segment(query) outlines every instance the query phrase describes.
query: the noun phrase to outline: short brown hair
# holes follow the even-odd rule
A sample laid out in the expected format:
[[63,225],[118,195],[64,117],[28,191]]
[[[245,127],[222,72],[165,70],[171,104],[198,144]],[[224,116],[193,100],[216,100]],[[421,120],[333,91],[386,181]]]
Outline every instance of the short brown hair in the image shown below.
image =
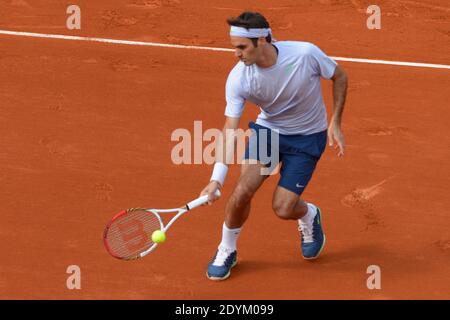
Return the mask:
[[[228,25],[232,26],[241,27],[248,29],[253,28],[271,28],[266,18],[262,14],[255,12],[245,11],[237,17],[232,17],[227,20]],[[255,47],[257,47],[257,38],[248,38],[251,39]],[[271,36],[270,34],[266,38],[266,40],[269,44],[272,40]]]

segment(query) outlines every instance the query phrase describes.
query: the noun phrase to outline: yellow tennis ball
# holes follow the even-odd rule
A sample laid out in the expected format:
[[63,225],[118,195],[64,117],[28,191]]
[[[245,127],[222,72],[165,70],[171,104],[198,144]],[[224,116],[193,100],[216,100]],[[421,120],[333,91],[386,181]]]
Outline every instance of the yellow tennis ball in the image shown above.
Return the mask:
[[166,240],[166,236],[164,232],[160,230],[155,230],[157,231],[154,231],[151,237],[152,241],[155,243],[162,243]]

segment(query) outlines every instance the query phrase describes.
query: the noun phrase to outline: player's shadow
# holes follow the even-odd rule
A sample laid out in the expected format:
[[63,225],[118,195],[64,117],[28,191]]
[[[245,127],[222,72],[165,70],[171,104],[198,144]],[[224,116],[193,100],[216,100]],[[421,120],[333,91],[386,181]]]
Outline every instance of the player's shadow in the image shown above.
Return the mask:
[[[405,265],[411,265],[411,259],[406,258],[387,252],[383,247],[372,245],[360,245],[358,246],[350,246],[343,250],[325,250],[318,259],[312,260],[306,260],[302,258],[300,251],[297,252],[298,256],[294,258],[290,257],[283,258],[278,255],[272,259],[265,258],[250,260],[243,258],[239,262],[238,267],[234,272],[234,276],[239,274],[243,275],[247,273],[260,272],[265,272],[268,270],[279,269],[283,269],[287,271],[304,271],[308,270],[315,271],[337,271],[341,272],[346,271],[350,272],[355,271],[359,272],[370,265],[382,265],[387,263],[402,267],[405,271]],[[419,272],[420,269],[408,268],[411,273]]]

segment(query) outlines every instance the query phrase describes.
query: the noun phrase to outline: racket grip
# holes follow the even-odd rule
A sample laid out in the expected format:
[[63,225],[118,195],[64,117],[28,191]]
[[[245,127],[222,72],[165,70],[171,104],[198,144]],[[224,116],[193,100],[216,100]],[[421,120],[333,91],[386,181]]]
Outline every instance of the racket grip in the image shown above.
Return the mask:
[[[192,201],[187,204],[187,207],[191,210],[206,203],[208,200],[208,195],[204,195]],[[216,190],[215,193],[216,196],[220,198],[221,194],[219,190]]]

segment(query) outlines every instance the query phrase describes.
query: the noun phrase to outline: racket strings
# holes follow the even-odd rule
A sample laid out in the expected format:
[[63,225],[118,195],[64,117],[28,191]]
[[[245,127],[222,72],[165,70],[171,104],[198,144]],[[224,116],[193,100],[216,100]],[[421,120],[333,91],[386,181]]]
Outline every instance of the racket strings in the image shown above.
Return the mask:
[[113,256],[124,259],[134,259],[138,257],[140,253],[144,252],[154,244],[151,238],[152,233],[157,230],[161,229],[160,219],[152,212],[148,212],[143,209],[132,209],[127,212],[119,216],[112,221],[105,234],[105,243],[108,250]]

